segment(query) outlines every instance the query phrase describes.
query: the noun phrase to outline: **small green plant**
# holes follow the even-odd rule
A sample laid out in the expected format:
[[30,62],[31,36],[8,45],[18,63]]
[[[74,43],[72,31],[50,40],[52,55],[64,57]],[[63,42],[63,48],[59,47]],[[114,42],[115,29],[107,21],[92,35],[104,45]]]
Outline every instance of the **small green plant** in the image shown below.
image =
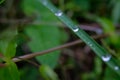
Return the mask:
[[[1,7],[0,8],[0,38],[0,80],[35,80],[39,79],[48,80],[114,80],[119,80],[120,76],[120,53],[119,46],[120,48],[119,38],[120,40],[119,33],[119,27],[114,27],[120,22],[120,10],[119,8],[120,0],[113,0],[109,1],[99,0],[51,0],[54,2],[51,3],[50,0],[13,0],[0,0]],[[107,8],[111,9],[110,6],[114,6],[109,14],[106,9]],[[90,47],[95,52],[95,56],[90,49]],[[57,9],[53,4],[54,4],[61,9]],[[99,41],[101,45],[98,44],[95,40]],[[111,5],[108,4],[106,5],[107,2],[111,2]],[[93,25],[95,21],[95,25],[91,26],[91,22]],[[78,21],[81,25],[76,24]],[[87,34],[84,30],[88,31]],[[83,44],[84,41],[87,45]],[[86,54],[80,54],[84,52]],[[88,34],[90,33],[91,37]],[[64,23],[65,25],[61,24]],[[103,64],[106,63],[107,65]]]

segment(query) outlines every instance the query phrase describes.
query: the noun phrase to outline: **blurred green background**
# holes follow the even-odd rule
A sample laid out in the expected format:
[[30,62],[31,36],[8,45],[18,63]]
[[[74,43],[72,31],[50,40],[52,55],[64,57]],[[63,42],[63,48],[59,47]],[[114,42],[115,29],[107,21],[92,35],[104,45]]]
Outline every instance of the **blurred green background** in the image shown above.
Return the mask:
[[[72,42],[79,39],[76,35],[72,32],[62,23],[56,18],[54,14],[53,14],[38,1],[40,0],[5,0],[1,0],[0,9],[0,54],[2,54],[2,49],[6,48],[7,47],[2,45],[6,45],[10,42],[12,41],[9,40],[13,39],[13,45],[15,41],[17,46],[16,49],[12,48],[12,49],[16,50],[16,54],[14,57],[17,56],[34,53],[35,52],[39,52],[45,50],[64,44]],[[65,48],[61,50],[53,51],[49,53],[44,55],[38,56],[29,60],[30,61],[23,61],[16,63],[20,74],[21,80],[120,80],[120,76],[117,75],[114,71],[107,67],[105,63],[99,59],[89,47],[83,43],[75,45],[74,46]],[[50,0],[54,5],[62,11],[76,23],[78,23],[82,29],[86,31],[89,35],[99,36],[100,35],[106,35],[107,33],[107,37],[98,39],[97,42],[106,48],[116,59],[116,60],[120,61],[120,41],[119,43],[120,35],[120,0]],[[7,55],[3,54],[11,58],[15,54],[9,55]],[[35,64],[40,65],[40,68],[36,67]],[[15,31],[17,28],[17,36],[15,35]],[[10,46],[8,47],[12,47],[14,46]],[[12,38],[15,37],[14,39]]]

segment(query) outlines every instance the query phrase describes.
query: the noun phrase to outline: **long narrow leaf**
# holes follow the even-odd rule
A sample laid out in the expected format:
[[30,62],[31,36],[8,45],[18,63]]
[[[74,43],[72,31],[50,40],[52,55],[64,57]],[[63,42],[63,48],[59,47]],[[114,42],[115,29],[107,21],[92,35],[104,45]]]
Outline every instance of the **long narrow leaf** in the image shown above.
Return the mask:
[[62,22],[68,26],[68,28],[69,28],[80,38],[95,52],[97,56],[98,56],[111,68],[117,73],[120,75],[120,71],[119,66],[115,58],[110,55],[109,52],[102,47],[96,42],[85,32],[81,29],[79,28],[78,27],[75,23],[73,23],[71,19],[69,19],[65,14],[64,16],[63,12],[58,9],[51,3],[47,0],[40,0],[38,1],[46,7],[59,18]]

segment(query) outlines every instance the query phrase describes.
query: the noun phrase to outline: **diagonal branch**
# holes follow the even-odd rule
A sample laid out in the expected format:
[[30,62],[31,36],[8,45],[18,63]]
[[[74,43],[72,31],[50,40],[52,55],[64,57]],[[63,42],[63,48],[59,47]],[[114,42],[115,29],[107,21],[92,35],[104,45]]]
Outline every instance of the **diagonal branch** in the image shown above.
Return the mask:
[[[58,46],[54,48],[49,49],[44,51],[38,52],[33,53],[21,56],[11,59],[15,62],[18,62],[24,60],[26,60],[32,58],[36,56],[38,56],[49,53],[50,52],[62,49],[68,47],[73,46],[77,44],[83,43],[84,42],[80,40],[76,40],[76,41],[69,43],[63,44],[65,45]],[[108,36],[109,35],[105,34],[103,35],[91,36],[95,39],[98,39],[103,38]]]

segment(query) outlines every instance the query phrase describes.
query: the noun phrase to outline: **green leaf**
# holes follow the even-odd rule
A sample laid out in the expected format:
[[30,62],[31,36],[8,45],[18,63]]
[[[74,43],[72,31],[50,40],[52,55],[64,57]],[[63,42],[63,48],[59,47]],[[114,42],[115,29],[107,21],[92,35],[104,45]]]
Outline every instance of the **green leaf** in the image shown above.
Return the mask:
[[15,29],[9,29],[5,30],[5,31],[1,33],[0,42],[0,51],[5,57],[10,59],[11,58],[15,56],[17,44],[15,40],[17,39],[15,39],[17,34],[17,30]]
[[[39,0],[41,4],[42,4],[46,7],[53,13],[57,16],[55,17],[58,17],[63,23],[67,25],[68,28],[72,30],[75,34],[85,42],[96,54],[98,56],[112,69],[117,73],[120,75],[120,69],[116,70],[116,66],[120,67],[118,66],[120,66],[116,59],[117,58],[112,57],[112,55],[110,55],[108,51],[104,48],[101,46],[94,40],[84,31],[80,28],[79,28],[77,24],[73,23],[73,21],[69,18],[61,11],[58,9],[48,0],[42,1],[44,0]],[[109,58],[107,61],[105,60],[107,56],[107,58]]]
[[120,0],[117,0],[115,4],[114,3],[114,7],[112,13],[112,17],[114,24],[118,24],[120,20]]
[[88,0],[73,0],[80,8],[80,9],[84,11],[88,11],[90,7],[90,1]]
[[1,4],[6,0],[0,0],[0,4]]
[[41,78],[42,76],[44,80],[59,80],[57,75],[49,66],[41,65],[39,69],[41,76]]
[[102,72],[102,63],[101,59],[100,59],[97,57],[95,57],[94,64],[95,64],[94,68],[95,66],[94,71],[96,75],[100,75]]
[[19,70],[20,74],[21,80],[38,80],[39,72],[39,70],[33,66],[28,66],[30,65],[26,66],[22,68]]
[[97,20],[100,25],[101,23],[102,29],[103,27],[104,33],[105,33],[110,35],[109,40],[110,42],[116,46],[118,46],[119,45],[120,47],[119,39],[119,35],[115,33],[115,27],[111,21],[109,19],[105,18],[98,18]]
[[[39,0],[23,0],[23,2],[22,6],[23,10],[27,16],[30,16],[35,15],[34,18],[35,16],[34,22],[37,22],[43,24],[41,23],[46,23],[44,24],[50,25],[52,23],[54,24],[59,22],[57,18],[46,8],[42,5],[39,4]],[[50,24],[46,24],[49,22]]]
[[0,80],[20,80],[20,78],[18,70],[16,64],[10,61],[6,63],[6,67],[2,68],[0,68]]
[[97,18],[97,22],[102,25],[103,29],[105,33],[113,33],[115,31],[115,27],[114,26],[110,20],[106,18]]
[[[66,36],[64,32],[60,32],[59,27],[58,29],[58,25],[54,25],[59,22],[57,18],[51,13],[50,12],[48,9],[43,7],[44,6],[39,4],[39,0],[24,0],[22,5],[23,9],[26,14],[26,15],[30,16],[36,14],[36,18],[34,20],[35,24],[37,22],[41,24],[30,25],[25,29],[25,33],[29,36],[31,40],[28,44],[31,50],[34,52],[42,51],[56,46],[60,44],[62,42],[60,41],[65,41],[66,39],[66,37],[62,37],[63,36]],[[43,56],[38,56],[36,57],[39,62],[43,64],[48,65],[53,68],[55,67],[58,61],[59,56],[59,54],[60,56],[59,51],[54,51],[49,54],[41,55]],[[63,38],[62,40],[61,37]]]
[[8,58],[11,58],[15,56],[16,50],[16,45],[17,47],[16,41],[12,40],[14,41],[11,41],[9,42],[7,47],[6,50],[5,56]]
[[[61,37],[59,29],[56,27],[48,26],[51,28],[49,28],[46,26],[37,26],[33,25],[35,26],[30,26],[25,29],[26,34],[30,37],[30,41],[31,40],[28,44],[30,48],[33,52],[37,52],[45,50],[56,46],[60,44],[61,40],[60,42],[60,37]],[[54,68],[58,61],[59,55],[59,51],[53,51],[55,52],[51,52],[51,54],[47,54],[39,56],[36,57],[39,62],[43,64],[48,65],[53,68]],[[51,30],[52,28],[52,32]]]
[[104,80],[119,80],[120,78],[120,76],[114,72],[113,73],[113,69],[112,71],[108,66],[105,70],[105,73]]

